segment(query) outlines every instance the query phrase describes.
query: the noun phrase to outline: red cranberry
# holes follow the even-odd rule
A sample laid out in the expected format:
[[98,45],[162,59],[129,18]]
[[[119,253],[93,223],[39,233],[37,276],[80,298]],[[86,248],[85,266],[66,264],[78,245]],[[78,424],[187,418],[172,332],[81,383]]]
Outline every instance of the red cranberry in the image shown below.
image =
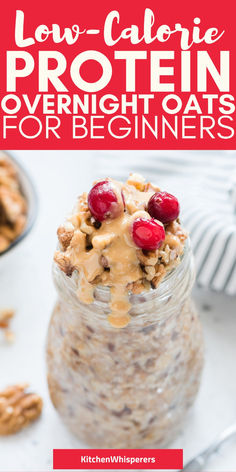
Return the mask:
[[118,197],[112,186],[111,182],[107,180],[96,183],[90,191],[88,195],[88,205],[91,213],[94,218],[100,222],[108,218],[114,219],[119,215],[124,207],[121,201],[125,202],[124,201],[123,196],[120,202],[118,201]]
[[168,223],[174,220],[178,217],[180,209],[179,203],[176,197],[166,192],[156,192],[150,199],[148,203],[148,211],[151,216],[156,219],[164,223]]
[[162,225],[158,224],[154,219],[138,218],[134,221],[132,228],[132,236],[135,243],[138,247],[144,250],[155,250],[159,248],[163,242],[165,238],[165,231]]

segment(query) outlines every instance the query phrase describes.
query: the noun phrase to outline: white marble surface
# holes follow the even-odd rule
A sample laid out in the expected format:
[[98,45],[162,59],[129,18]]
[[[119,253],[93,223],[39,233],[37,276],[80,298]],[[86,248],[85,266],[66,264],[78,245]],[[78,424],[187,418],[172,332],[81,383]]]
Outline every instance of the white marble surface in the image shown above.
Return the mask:
[[[92,170],[96,169],[90,152],[42,151],[20,151],[13,153],[21,159],[34,179],[39,197],[39,214],[33,231],[16,249],[0,262],[0,307],[12,307],[16,309],[16,316],[11,325],[16,335],[16,342],[10,346],[0,337],[0,388],[17,382],[30,381],[32,388],[43,396],[44,402],[43,415],[39,421],[18,435],[0,438],[0,471],[52,471],[52,448],[77,448],[83,446],[68,433],[51,405],[48,395],[45,376],[44,347],[48,321],[55,299],[55,293],[51,278],[51,261],[56,242],[56,228],[64,215],[71,207],[76,196],[92,182]],[[184,448],[184,460],[188,460],[211,442],[219,432],[236,420],[236,299],[195,289],[194,296],[200,311],[205,333],[206,347],[206,364],[200,393],[187,425],[173,446]],[[236,437],[212,458],[205,471],[210,472],[236,471]]]

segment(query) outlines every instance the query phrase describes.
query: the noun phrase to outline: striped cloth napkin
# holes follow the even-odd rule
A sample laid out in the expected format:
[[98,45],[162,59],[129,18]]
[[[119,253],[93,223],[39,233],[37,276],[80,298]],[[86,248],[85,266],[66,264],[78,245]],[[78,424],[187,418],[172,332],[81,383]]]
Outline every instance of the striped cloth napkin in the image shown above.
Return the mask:
[[231,151],[104,151],[98,151],[94,157],[95,161],[94,178],[110,176],[120,180],[125,180],[131,171],[143,174],[147,179],[157,184],[162,189],[174,194],[179,198],[181,205],[181,219],[191,236],[192,244],[195,255],[198,285],[218,291],[222,291],[231,295],[236,295],[236,152]]

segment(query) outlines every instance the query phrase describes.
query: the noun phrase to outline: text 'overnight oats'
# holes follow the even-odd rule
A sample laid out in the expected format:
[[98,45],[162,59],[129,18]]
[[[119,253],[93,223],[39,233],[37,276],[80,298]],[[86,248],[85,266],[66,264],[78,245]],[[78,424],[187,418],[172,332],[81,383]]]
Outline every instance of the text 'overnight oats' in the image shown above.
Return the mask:
[[176,436],[198,391],[203,364],[203,341],[201,325],[191,299],[191,291],[194,280],[193,260],[189,239],[179,223],[179,202],[174,196],[146,182],[141,176],[131,175],[125,184],[108,179],[96,182],[88,194],[84,193],[79,199],[72,214],[58,231],[59,245],[53,266],[54,281],[58,294],[58,299],[52,315],[48,331],[47,348],[48,383],[52,402],[67,426],[77,437],[93,447],[106,448],[135,448],[164,447]]
[[120,327],[126,326],[130,318],[128,313],[131,306],[128,297],[129,292],[136,294],[157,287],[166,274],[177,265],[183,252],[186,235],[178,220],[179,206],[177,199],[173,196],[146,182],[141,176],[132,174],[125,184],[109,179],[97,182],[88,194],[83,192],[73,212],[64,225],[58,229],[58,236],[60,248],[55,255],[55,260],[61,270],[69,276],[76,272],[78,276],[78,297],[84,303],[92,303],[94,286],[109,286],[111,295],[109,321],[113,326]]

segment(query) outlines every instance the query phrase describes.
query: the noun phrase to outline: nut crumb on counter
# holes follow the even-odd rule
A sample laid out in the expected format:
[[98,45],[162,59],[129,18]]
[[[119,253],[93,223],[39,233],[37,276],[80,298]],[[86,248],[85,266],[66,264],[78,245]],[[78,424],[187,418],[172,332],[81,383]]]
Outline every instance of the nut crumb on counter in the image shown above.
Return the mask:
[[15,340],[15,336],[13,332],[9,327],[11,321],[15,314],[15,310],[11,309],[0,309],[0,329],[3,331],[5,339],[10,343],[14,341]]

